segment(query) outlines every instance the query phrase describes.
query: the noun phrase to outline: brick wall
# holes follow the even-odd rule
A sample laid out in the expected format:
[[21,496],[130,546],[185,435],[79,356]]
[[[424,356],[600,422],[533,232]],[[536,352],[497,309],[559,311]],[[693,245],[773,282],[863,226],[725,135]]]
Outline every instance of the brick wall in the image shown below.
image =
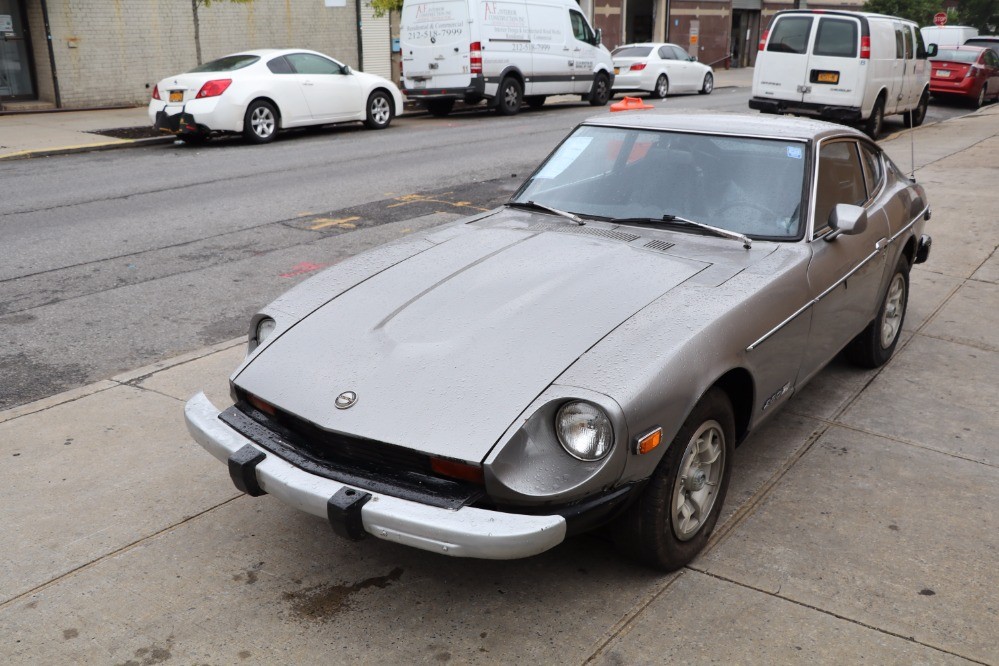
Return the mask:
[[[48,0],[49,18],[63,108],[74,108],[147,103],[154,83],[163,78],[196,66],[193,19],[190,0]],[[354,3],[348,0],[346,7],[325,8],[323,0],[255,0],[247,5],[215,0],[210,8],[199,8],[202,55],[205,61],[232,52],[255,48],[302,47],[324,52],[355,67],[357,56],[356,15]],[[40,98],[51,101],[54,97],[40,11],[30,11]]]

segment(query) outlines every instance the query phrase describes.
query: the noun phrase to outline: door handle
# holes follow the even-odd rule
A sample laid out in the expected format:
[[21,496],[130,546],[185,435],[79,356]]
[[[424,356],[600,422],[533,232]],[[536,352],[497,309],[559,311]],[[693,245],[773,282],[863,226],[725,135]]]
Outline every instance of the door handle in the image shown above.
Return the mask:
[[889,238],[884,237],[876,242],[875,247],[875,251],[878,252],[885,251],[890,243]]

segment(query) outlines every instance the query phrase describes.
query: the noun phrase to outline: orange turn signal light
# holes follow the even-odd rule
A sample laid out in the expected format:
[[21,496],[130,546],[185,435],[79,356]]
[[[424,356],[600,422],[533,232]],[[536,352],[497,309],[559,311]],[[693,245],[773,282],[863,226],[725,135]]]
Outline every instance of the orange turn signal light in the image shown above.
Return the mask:
[[658,427],[642,436],[636,439],[635,448],[635,453],[640,454],[645,454],[650,452],[659,446],[662,441],[662,428]]
[[431,457],[430,461],[432,470],[441,475],[482,485],[484,485],[484,475],[482,466],[441,458]]
[[247,393],[246,396],[248,402],[254,407],[260,411],[271,416],[276,416],[276,408],[272,405],[264,401],[252,394]]

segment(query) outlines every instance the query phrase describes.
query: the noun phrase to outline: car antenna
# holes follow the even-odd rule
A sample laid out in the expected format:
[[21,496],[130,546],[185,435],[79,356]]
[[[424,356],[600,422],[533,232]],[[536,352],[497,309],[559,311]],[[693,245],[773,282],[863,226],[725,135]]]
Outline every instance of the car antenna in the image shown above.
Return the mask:
[[916,182],[915,175],[915,157],[914,140],[915,126],[909,131],[910,139],[910,175],[909,180],[914,183]]

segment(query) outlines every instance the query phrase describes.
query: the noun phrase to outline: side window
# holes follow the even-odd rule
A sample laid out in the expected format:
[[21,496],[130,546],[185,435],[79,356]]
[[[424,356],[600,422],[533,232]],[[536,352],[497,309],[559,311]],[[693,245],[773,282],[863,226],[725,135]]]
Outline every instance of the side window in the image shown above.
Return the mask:
[[675,45],[671,47],[674,53],[674,58],[682,61],[689,60],[689,54],[679,47]]
[[858,23],[852,20],[828,18],[823,17],[819,23],[813,52],[815,55],[841,57],[856,57],[858,46]]
[[294,71],[289,62],[282,56],[273,59],[267,62],[267,66],[270,71],[275,74],[292,74]]
[[300,53],[286,56],[298,74],[315,74],[319,75],[342,74],[342,69],[337,63],[317,55]]
[[671,47],[667,45],[659,48],[658,53],[660,58],[666,60],[671,60],[675,58],[673,51]]
[[589,43],[594,43],[595,39],[593,34],[582,14],[574,10],[570,10],[570,18],[574,36],[577,40]]
[[884,176],[883,166],[879,154],[872,148],[865,144],[860,144],[860,154],[864,169],[865,180],[867,185],[868,200],[875,195],[882,183]]
[[914,32],[915,37],[916,49],[916,58],[921,59],[926,59],[927,57],[926,47],[920,31],[917,28]]
[[994,51],[989,50],[985,52],[985,64],[990,67],[999,68],[999,58]]
[[912,32],[913,28],[907,25],[903,27],[903,34],[904,40],[905,58],[910,61],[914,56]]
[[896,58],[900,59],[904,57],[905,51],[903,32],[902,28],[899,24],[895,24]]
[[827,228],[829,215],[836,204],[844,203],[862,206],[867,199],[866,189],[862,167],[858,154],[856,141],[838,141],[824,144],[820,148],[815,207],[814,230],[816,236]]
[[769,39],[766,51],[800,54],[806,53],[813,20],[812,17],[784,16],[778,20]]

